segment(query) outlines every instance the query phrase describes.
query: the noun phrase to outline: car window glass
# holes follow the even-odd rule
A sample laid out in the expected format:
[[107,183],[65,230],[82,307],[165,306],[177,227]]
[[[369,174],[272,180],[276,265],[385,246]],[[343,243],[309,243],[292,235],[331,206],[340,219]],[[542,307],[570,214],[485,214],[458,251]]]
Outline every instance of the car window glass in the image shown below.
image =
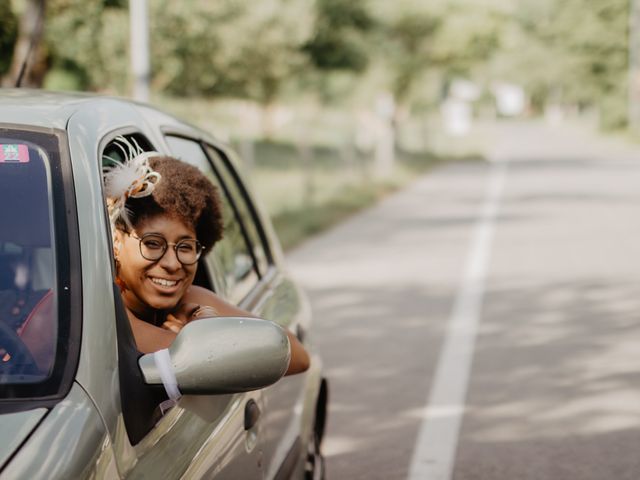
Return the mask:
[[39,383],[52,376],[57,346],[67,344],[67,338],[58,338],[59,331],[57,305],[56,267],[54,245],[52,184],[50,159],[47,152],[35,143],[12,138],[0,138],[0,381],[0,385]]
[[218,176],[212,167],[205,153],[197,142],[180,137],[167,136],[167,141],[174,155],[179,158],[199,168],[212,182],[218,189],[222,202],[224,232],[222,238],[205,258],[205,263],[213,270],[222,268],[224,294],[231,301],[237,304],[244,298],[258,281],[258,276],[256,271],[252,254],[247,242],[246,233],[243,229],[227,191],[222,185]]
[[[123,148],[124,144],[115,139],[106,145],[100,157],[102,162],[102,167],[107,167],[119,163],[123,163],[127,158],[125,150]],[[121,136],[131,145],[143,151],[155,151],[148,139],[139,133],[133,133],[131,134],[125,134]]]
[[264,274],[268,267],[268,262],[262,240],[259,233],[256,217],[252,213],[247,199],[233,175],[229,169],[228,163],[223,160],[220,153],[213,147],[206,145],[207,152],[214,162],[220,175],[227,186],[228,192],[237,208],[242,221],[246,228],[257,264],[260,273]]

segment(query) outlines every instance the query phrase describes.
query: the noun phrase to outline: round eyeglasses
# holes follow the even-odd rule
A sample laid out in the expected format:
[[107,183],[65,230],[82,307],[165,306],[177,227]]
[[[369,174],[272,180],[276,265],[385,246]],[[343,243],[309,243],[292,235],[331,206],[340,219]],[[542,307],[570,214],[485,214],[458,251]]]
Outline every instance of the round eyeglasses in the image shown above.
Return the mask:
[[191,265],[196,263],[200,257],[204,247],[196,239],[187,239],[174,243],[169,242],[161,235],[153,233],[149,233],[139,237],[132,233],[127,234],[138,240],[141,255],[146,259],[152,261],[159,261],[165,254],[169,246],[173,247],[179,262],[184,265]]

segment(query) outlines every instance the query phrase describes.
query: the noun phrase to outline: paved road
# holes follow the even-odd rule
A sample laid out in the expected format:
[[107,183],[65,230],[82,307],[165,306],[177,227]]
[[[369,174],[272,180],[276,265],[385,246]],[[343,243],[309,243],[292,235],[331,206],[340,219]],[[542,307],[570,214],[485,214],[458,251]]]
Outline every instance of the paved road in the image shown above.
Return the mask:
[[290,267],[310,293],[316,321],[315,334],[331,383],[330,421],[325,445],[329,479],[432,479],[436,480],[591,479],[639,479],[640,468],[640,152],[615,141],[596,140],[573,129],[551,129],[540,124],[505,124],[495,129],[491,163],[456,164],[439,169],[383,203],[296,250],[289,258]]

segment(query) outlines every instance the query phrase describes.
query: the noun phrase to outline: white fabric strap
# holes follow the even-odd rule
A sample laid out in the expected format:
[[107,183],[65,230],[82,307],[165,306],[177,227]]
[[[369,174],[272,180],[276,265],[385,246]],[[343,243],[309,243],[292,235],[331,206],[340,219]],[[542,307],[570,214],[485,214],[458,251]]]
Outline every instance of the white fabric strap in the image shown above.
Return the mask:
[[182,395],[178,387],[177,381],[173,365],[172,365],[169,351],[167,348],[154,352],[154,361],[159,373],[169,400],[162,403],[161,408],[163,412],[175,405]]

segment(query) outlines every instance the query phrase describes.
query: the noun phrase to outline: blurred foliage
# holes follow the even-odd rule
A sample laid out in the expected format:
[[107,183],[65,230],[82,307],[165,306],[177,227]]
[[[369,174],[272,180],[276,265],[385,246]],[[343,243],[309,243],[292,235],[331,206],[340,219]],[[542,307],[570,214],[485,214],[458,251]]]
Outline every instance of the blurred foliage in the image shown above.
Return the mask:
[[[512,0],[398,0],[394,2],[379,0],[216,0],[149,0],[152,59],[152,90],[177,96],[249,98],[267,107],[285,96],[310,96],[303,89],[312,88],[319,101],[368,102],[369,108],[378,92],[389,91],[401,107],[435,106],[452,79],[466,77],[488,90],[493,80],[523,84],[536,111],[551,103],[598,109],[602,124],[613,128],[625,123],[630,0]],[[47,0],[45,44],[41,50],[48,73],[44,83],[48,88],[77,89],[126,93],[130,85],[128,0]],[[18,31],[22,0],[0,0],[0,75],[7,73]]]
[[341,70],[360,72],[365,70],[369,61],[368,44],[366,34],[372,31],[375,25],[374,20],[367,9],[364,0],[317,0],[315,6],[316,15],[314,24],[312,37],[303,46],[303,51],[309,55],[311,63],[318,69],[322,71]]
[[8,71],[10,65],[14,43],[16,42],[18,30],[18,24],[17,19],[12,9],[10,0],[0,0],[0,76]]
[[274,226],[284,249],[289,250],[305,239],[337,223],[380,200],[386,195],[406,185],[416,174],[423,173],[443,162],[458,160],[477,161],[482,159],[476,156],[462,159],[434,155],[423,152],[419,154],[403,152],[399,155],[397,167],[393,175],[382,180],[375,180],[371,174],[371,160],[356,155],[353,162],[348,166],[341,162],[342,153],[335,148],[319,145],[311,146],[313,161],[308,167],[301,165],[299,151],[291,143],[259,142],[255,144],[257,162],[253,165],[250,173],[257,195],[265,204],[272,217]]
[[435,54],[435,47],[436,35],[442,23],[442,19],[425,14],[418,14],[411,12],[406,12],[391,21],[387,28],[386,33],[390,41],[388,45],[392,48],[388,60],[393,73],[391,88],[396,101],[401,104],[406,102],[411,93],[412,86],[419,81],[423,72],[428,69],[440,66],[439,60]]
[[306,59],[302,52],[302,46],[309,38],[312,21],[312,7],[308,0],[264,0],[258,3],[247,0],[210,2],[199,0],[186,0],[179,2],[157,0],[151,2],[152,42],[152,58],[156,59],[153,66],[154,76],[153,82],[154,88],[179,95],[196,96],[200,95],[237,96],[254,99],[263,104],[270,104],[278,96],[284,83],[304,67]]
[[99,0],[49,0],[47,7],[47,14],[45,35],[50,59],[50,75],[45,82],[49,88],[64,89],[70,87],[74,89],[120,92],[126,91],[128,70],[128,13],[118,2]]
[[504,24],[502,48],[498,50],[493,62],[492,74],[524,85],[531,96],[534,108],[541,109],[549,102],[597,108],[603,127],[621,127],[626,119],[629,19],[629,0],[602,0],[595,2],[584,0],[566,0],[559,2],[552,0],[520,0],[512,16],[513,22]]

